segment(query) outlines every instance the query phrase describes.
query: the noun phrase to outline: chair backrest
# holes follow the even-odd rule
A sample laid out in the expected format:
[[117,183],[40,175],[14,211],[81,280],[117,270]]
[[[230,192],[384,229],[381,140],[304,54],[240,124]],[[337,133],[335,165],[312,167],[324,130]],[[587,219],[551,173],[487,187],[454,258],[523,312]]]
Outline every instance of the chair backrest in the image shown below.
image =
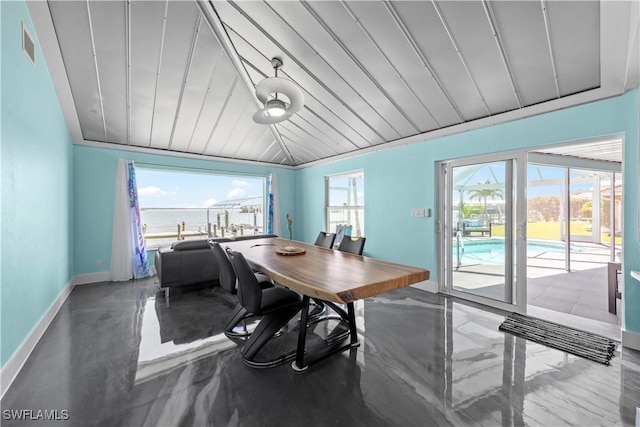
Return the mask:
[[209,241],[209,245],[218,266],[220,286],[228,292],[235,295],[237,292],[237,278],[234,270],[228,258],[223,249],[218,242]]
[[277,235],[273,234],[263,234],[261,235],[249,235],[237,236],[232,239],[235,241],[251,240],[255,239],[268,238],[278,237]]
[[242,253],[227,249],[228,257],[236,274],[238,281],[238,289],[237,294],[239,302],[249,313],[256,315],[261,315],[262,289],[251,268]]
[[338,250],[358,255],[362,255],[365,242],[366,238],[362,237],[353,238],[349,236],[345,236],[340,243]]
[[323,232],[321,231],[318,236],[314,244],[317,246],[328,248],[332,248],[335,240],[336,235],[333,233],[329,233]]

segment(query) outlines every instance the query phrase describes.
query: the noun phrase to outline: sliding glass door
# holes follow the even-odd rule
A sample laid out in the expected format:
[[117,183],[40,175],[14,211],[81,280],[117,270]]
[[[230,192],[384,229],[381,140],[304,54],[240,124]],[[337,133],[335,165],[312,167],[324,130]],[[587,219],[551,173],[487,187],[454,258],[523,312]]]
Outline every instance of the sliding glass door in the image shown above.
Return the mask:
[[524,242],[524,220],[520,221],[517,200],[525,200],[517,194],[517,182],[524,179],[524,162],[516,157],[492,157],[475,158],[472,162],[461,160],[448,162],[440,164],[442,185],[440,219],[440,245],[442,249],[442,291],[454,295],[501,308],[524,311],[524,286],[518,286],[524,265],[524,248],[519,242]]
[[619,262],[622,224],[621,205],[622,182],[619,163],[544,153],[512,152],[446,161],[439,164],[438,226],[439,234],[439,284],[442,292],[486,305],[513,311],[526,312],[528,278],[530,297],[536,298],[535,280],[547,286],[547,277],[574,271],[593,269],[612,261]]

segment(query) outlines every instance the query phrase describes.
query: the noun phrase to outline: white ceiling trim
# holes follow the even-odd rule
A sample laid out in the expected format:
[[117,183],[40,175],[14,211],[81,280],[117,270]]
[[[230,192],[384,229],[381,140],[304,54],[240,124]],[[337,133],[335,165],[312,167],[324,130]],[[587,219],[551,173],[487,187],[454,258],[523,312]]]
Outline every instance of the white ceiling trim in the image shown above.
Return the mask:
[[[633,58],[630,53],[637,42],[640,11],[637,1],[617,2],[601,1],[600,23],[601,87],[596,89],[528,107],[452,126],[448,128],[427,132],[375,146],[304,164],[293,169],[304,168],[391,148],[402,145],[431,140],[458,133],[532,116],[597,100],[622,94],[629,78],[630,63]],[[27,0],[27,5],[37,33],[38,39],[51,75],[66,122],[74,144],[133,151],[147,150],[149,153],[192,158],[276,167],[285,167],[266,162],[238,160],[214,156],[171,152],[166,150],[96,142],[84,140],[70,86],[47,2],[31,0]],[[246,88],[254,98],[256,106],[260,106],[254,92],[251,81],[210,3],[200,0],[195,0],[208,24],[229,58]],[[295,164],[292,156],[277,130],[270,125],[271,132],[286,159],[291,164]],[[499,44],[498,34],[493,34]],[[519,95],[516,86],[514,92]]]
[[165,150],[161,149],[130,145],[110,143],[97,141],[82,140],[82,142],[74,144],[77,145],[103,149],[124,151],[172,157],[185,158],[206,161],[220,162],[255,166],[271,168],[287,169],[289,170],[296,169],[296,167],[284,164],[280,164],[258,161],[234,159],[232,158],[208,155],[203,155]]
[[616,91],[601,88],[565,97],[559,99],[488,117],[422,134],[400,139],[373,147],[362,149],[355,152],[342,154],[337,156],[316,161],[301,165],[297,168],[302,169],[336,161],[368,154],[400,146],[437,139],[473,130],[492,126],[570,107],[595,101],[614,96],[620,95],[623,91]]
[[[36,31],[37,37],[52,79],[64,117],[74,145],[158,155],[209,161],[213,161],[282,169],[296,169],[290,165],[259,161],[242,160],[216,156],[187,153],[130,145],[84,140],[78,116],[54,27],[51,14],[46,1],[34,0],[27,0],[26,3]],[[278,156],[274,155],[270,161]]]
[[76,145],[84,140],[77,112],[62,57],[62,55],[47,2],[34,0],[28,0],[26,3],[34,25],[38,40],[51,76],[66,123],[73,141]]
[[499,114],[478,119],[444,128],[415,135],[352,152],[300,165],[301,169],[380,151],[400,146],[431,140],[542,114],[623,94],[627,75],[627,52],[631,22],[629,18],[633,2],[601,1],[600,26],[601,86],[595,89]]

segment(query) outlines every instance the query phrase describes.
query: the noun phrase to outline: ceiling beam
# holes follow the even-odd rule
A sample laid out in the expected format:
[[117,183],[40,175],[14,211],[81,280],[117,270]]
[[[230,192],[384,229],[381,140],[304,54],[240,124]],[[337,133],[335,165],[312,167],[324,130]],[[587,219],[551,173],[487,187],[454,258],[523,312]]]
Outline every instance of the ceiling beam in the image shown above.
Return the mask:
[[238,81],[239,76],[236,76],[228,92],[224,102],[218,115],[215,123],[212,129],[205,145],[202,150],[201,154],[205,154],[213,138],[213,136],[218,127],[223,116],[223,112],[225,111],[236,86]]
[[509,64],[504,47],[501,40],[502,38],[499,32],[499,30],[496,24],[495,15],[490,4],[486,0],[482,0],[482,4],[495,41],[503,63],[508,74],[513,92],[518,104],[519,108],[523,108],[524,104],[521,98],[516,81],[515,82],[514,74]]
[[[629,36],[626,66],[625,88],[629,89],[635,85],[640,85],[640,32],[640,2],[634,0],[630,7],[630,23]],[[635,75],[632,73],[638,73]]]
[[[211,29],[215,37],[220,44],[231,63],[242,83],[256,104],[259,109],[263,107],[260,102],[255,93],[255,89],[246,71],[243,66],[237,53],[219,17],[215,11],[210,1],[200,0],[194,0],[200,9],[205,20]],[[292,155],[274,125],[268,125],[283,154],[292,166],[296,165]]]
[[476,81],[473,76],[457,42],[451,31],[448,24],[441,11],[440,8],[435,0],[432,0],[432,4],[442,24],[444,29],[448,36],[466,72],[468,77],[472,83],[484,106],[488,114],[491,115],[493,114]]
[[100,107],[104,137],[104,142],[109,142],[107,131],[101,86],[100,81],[100,77],[97,59],[97,54],[96,50],[94,33],[90,5],[90,1],[86,0],[87,16],[91,41],[92,53],[97,85],[98,98]]
[[211,89],[211,88],[215,74],[220,64],[222,56],[222,51],[220,51],[217,57],[208,82],[206,91],[195,122],[186,150],[188,152],[190,151],[191,145],[199,123],[204,109],[206,104],[207,97]]
[[171,149],[177,124],[179,118],[185,91],[189,76],[192,66],[194,54],[198,41],[200,33],[200,29],[202,22],[202,14],[197,19],[188,56],[187,65],[184,74],[177,105],[171,132],[169,140],[168,149]]
[[420,48],[409,30],[400,17],[392,3],[388,0],[383,0],[383,4],[392,18],[394,22],[403,35],[429,75],[441,93],[448,102],[458,118],[459,122],[463,122],[465,121],[457,106],[455,104],[441,82],[433,68]]
[[160,78],[160,74],[162,62],[162,55],[164,48],[165,36],[168,11],[169,4],[169,0],[165,0],[165,8],[163,18],[163,22],[161,36],[161,41],[159,50],[158,61],[156,71],[156,80],[155,84],[153,105],[151,117],[151,123],[149,135],[148,147],[151,147],[151,143],[153,135],[154,124],[155,116],[156,104],[158,96],[158,90]]
[[[374,112],[392,129],[397,133],[397,132],[384,116],[377,109],[372,106],[368,100],[346,80],[343,74],[337,71],[329,61],[328,61],[285,19],[277,12],[269,2],[265,2],[265,5],[272,10],[272,11],[310,50],[314,52],[319,59],[324,62],[326,66],[332,70],[336,75],[339,78]],[[386,139],[370,125],[355,111],[321,81],[315,75],[311,74],[309,75],[316,80],[318,84],[322,85],[327,91],[333,95],[336,100],[342,103],[344,107],[353,113],[357,117],[383,141]],[[354,132],[359,133],[354,128]],[[362,138],[366,141],[366,138]]]
[[325,31],[334,41],[338,46],[353,62],[361,71],[378,89],[411,126],[418,132],[420,132],[419,127],[413,122],[399,105],[395,102],[391,96],[375,78],[347,47],[344,43],[309,4],[308,2],[301,2],[301,3]]
[[[386,61],[388,65],[394,72],[398,78],[419,104],[421,105],[438,128],[442,126],[440,124],[420,97],[416,93],[393,63],[361,21],[345,1],[340,0],[340,2],[353,20],[382,57]],[[418,127],[417,132],[421,131]]]
[[[295,56],[269,34],[269,32],[261,26],[244,11],[237,6],[235,2],[228,3],[235,8],[246,20],[258,30],[273,44],[296,65],[332,97],[357,118],[383,141],[386,139],[366,121],[337,94],[331,89],[318,77],[313,73],[303,64],[297,60]],[[286,76],[304,89],[307,95],[311,97],[333,114],[348,127],[370,146],[372,143],[343,118],[317,98],[311,95],[312,91],[308,91],[305,87],[299,84],[292,76],[281,69],[280,73]],[[239,38],[265,58],[267,64],[271,59],[266,56],[232,27],[227,24],[227,27]],[[241,57],[241,59],[260,74],[264,74],[250,61]],[[345,139],[357,148],[361,148],[356,143],[343,134]],[[399,135],[399,134],[385,118],[385,122]],[[282,21],[287,25],[287,21]],[[306,44],[306,40],[302,39]]]
[[557,70],[554,57],[551,39],[548,14],[546,0],[541,0],[541,4],[546,35],[549,52],[553,73],[555,85],[556,90],[557,98],[560,98],[560,94]]
[[[330,108],[323,102],[306,90],[305,100],[311,98],[323,107],[338,120],[351,130],[357,135],[369,146],[374,145],[368,140],[333,109]],[[357,143],[347,136],[342,132],[332,125],[324,118],[314,112],[307,101],[304,109],[297,113],[298,116],[305,111],[313,113],[320,120],[333,129],[343,137],[345,141],[353,145],[356,149],[361,147]],[[384,138],[380,135],[362,119],[332,91],[328,89],[324,83],[317,81],[317,83],[344,106],[347,110],[351,112],[384,141]],[[267,77],[256,65],[244,57],[239,56],[243,63],[265,78]],[[233,29],[229,27],[230,30],[254,49],[269,62],[269,58],[260,52]],[[291,80],[296,81],[290,75],[281,69],[280,74],[285,76]],[[281,50],[289,56],[291,54],[282,48]],[[317,79],[314,75],[310,74],[311,79]],[[301,68],[304,72],[306,68]]]

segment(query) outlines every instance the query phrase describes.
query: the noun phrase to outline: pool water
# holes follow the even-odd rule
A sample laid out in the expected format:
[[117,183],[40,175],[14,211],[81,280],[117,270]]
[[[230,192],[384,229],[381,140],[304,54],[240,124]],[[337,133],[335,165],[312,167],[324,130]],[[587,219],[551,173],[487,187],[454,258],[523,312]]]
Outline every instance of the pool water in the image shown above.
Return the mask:
[[[482,241],[464,241],[460,243],[460,262],[463,264],[489,264],[500,265],[504,264],[504,260],[505,248],[503,240],[484,240]],[[534,257],[546,252],[552,252],[561,253],[565,251],[565,243],[557,242],[527,241],[527,257]],[[453,245],[453,263],[457,265],[457,244],[454,240]],[[571,245],[571,252],[583,252],[584,249],[575,245]]]

